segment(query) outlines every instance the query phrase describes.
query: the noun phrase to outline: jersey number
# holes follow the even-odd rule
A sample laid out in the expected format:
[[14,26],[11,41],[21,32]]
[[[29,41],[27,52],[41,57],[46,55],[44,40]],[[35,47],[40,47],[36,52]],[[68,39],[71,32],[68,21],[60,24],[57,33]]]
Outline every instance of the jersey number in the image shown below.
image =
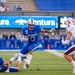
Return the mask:
[[31,36],[30,39],[30,41],[34,42],[35,41],[35,37],[33,36]]

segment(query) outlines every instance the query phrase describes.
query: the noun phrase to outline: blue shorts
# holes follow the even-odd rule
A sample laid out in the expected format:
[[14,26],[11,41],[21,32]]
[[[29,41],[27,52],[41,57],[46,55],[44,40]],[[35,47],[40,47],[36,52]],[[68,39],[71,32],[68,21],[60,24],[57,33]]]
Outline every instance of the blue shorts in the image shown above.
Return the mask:
[[38,48],[38,44],[36,43],[28,43],[25,45],[24,46],[21,50],[20,53],[25,54],[26,54],[30,51],[33,51],[37,49]]
[[10,68],[10,72],[18,72],[19,71],[15,66],[11,66]]
[[[5,72],[7,70],[7,66],[3,65],[1,65],[0,68],[0,72]],[[18,72],[19,71],[16,67],[10,66],[10,72]]]
[[0,65],[0,72],[3,72],[7,70],[7,66],[3,65]]

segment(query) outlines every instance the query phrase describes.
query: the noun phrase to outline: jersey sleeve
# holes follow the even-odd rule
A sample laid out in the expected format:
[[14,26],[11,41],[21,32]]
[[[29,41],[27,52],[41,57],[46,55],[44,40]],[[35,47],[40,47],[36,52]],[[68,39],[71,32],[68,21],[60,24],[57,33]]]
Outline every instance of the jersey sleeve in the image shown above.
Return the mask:
[[73,31],[72,30],[72,27],[67,27],[66,29],[66,33],[69,32]]
[[36,29],[38,32],[38,33],[41,32],[41,27],[42,26],[38,25],[37,24]]
[[28,33],[28,32],[27,28],[23,28],[22,30],[22,34],[25,35],[29,34]]

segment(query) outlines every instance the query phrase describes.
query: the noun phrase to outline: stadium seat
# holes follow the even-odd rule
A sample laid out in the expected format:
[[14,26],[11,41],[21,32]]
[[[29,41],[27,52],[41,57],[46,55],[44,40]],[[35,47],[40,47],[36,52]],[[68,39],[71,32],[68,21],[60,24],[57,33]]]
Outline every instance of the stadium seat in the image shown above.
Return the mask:
[[75,0],[35,0],[38,7],[40,11],[75,11],[75,7],[74,9],[75,5]]
[[9,5],[12,9],[13,6],[17,6],[20,5],[21,6],[23,10],[29,10],[27,5],[25,1],[26,0],[6,0],[6,1],[5,5]]

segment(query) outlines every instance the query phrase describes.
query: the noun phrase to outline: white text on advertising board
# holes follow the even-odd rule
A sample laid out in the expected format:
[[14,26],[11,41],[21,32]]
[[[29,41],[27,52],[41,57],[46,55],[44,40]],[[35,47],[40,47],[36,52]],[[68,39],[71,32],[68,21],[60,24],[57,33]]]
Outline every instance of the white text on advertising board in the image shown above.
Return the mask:
[[9,20],[0,20],[0,25],[9,25]]
[[[54,26],[55,25],[55,21],[53,20],[45,20],[41,19],[43,20],[35,20],[36,25],[50,25]],[[18,25],[23,25],[27,23],[27,20],[19,19],[21,20],[17,20],[14,22],[20,24]]]

